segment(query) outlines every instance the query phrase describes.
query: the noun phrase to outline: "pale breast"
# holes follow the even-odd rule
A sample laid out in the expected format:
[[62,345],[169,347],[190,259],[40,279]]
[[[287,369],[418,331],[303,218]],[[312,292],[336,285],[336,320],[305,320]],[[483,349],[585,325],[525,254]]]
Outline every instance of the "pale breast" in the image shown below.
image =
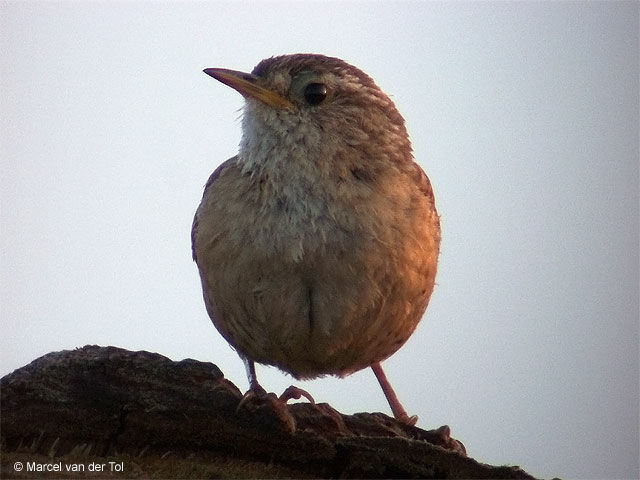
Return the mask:
[[275,365],[297,377],[313,377],[324,374],[344,375],[364,368],[393,354],[411,335],[427,306],[434,284],[440,240],[439,224],[432,197],[416,186],[413,169],[395,169],[374,179],[358,171],[332,178],[330,192],[299,177],[288,183],[243,172],[232,160],[208,186],[196,216],[193,238],[194,254],[200,271],[208,312],[219,331],[241,353],[258,362]]

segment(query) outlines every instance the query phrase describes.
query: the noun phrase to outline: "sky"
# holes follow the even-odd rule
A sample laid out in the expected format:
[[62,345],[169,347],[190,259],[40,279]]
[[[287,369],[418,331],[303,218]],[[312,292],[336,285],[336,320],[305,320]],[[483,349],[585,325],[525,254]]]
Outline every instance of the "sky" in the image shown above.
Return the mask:
[[[186,358],[214,362],[242,391],[248,387],[242,363],[208,320],[190,247],[190,225],[208,175],[220,163],[238,152],[242,96],[201,72],[209,66],[249,71],[263,58],[286,53],[313,52],[341,57],[370,74],[404,114],[417,160],[431,178],[442,223],[442,247],[436,288],[424,319],[407,344],[383,365],[408,413],[419,415],[419,427],[430,429],[447,423],[472,457],[489,464],[517,464],[538,477],[587,478],[639,478],[639,269],[638,2],[251,2],[1,2],[0,7],[0,326],[0,375],[5,375],[46,353],[94,344],[157,352],[177,361]],[[390,410],[370,368],[343,379],[325,378],[295,383],[343,413]],[[281,393],[293,380],[273,367],[258,366],[259,379],[266,389]]]

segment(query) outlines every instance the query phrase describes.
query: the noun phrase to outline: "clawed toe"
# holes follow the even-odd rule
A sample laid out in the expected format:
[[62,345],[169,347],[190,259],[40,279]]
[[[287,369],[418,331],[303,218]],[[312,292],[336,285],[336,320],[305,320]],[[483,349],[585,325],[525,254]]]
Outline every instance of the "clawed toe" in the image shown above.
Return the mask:
[[[250,388],[245,394],[236,407],[236,412],[244,416],[247,415],[256,421],[270,425],[278,425],[278,427],[292,434],[296,431],[296,422],[286,403],[287,400],[295,397],[295,393],[290,397],[283,400],[273,393],[267,393],[262,389]],[[271,423],[275,420],[275,424]]]
[[298,387],[291,385],[278,397],[273,393],[268,393],[258,384],[252,387],[244,394],[237,407],[236,410],[237,411],[245,407],[249,404],[256,403],[268,403],[278,410],[286,410],[288,401],[299,399],[303,397],[307,399],[312,405],[316,405],[314,398],[306,391]]
[[275,394],[269,394],[258,384],[257,386],[253,386],[245,393],[236,407],[236,411],[239,411],[247,405],[253,403],[262,399],[267,399],[269,395],[275,397]]
[[418,416],[414,415],[410,417],[409,416],[405,414],[404,416],[396,417],[396,419],[400,422],[405,424],[409,426],[415,426],[417,422],[418,418]]
[[272,393],[267,393],[257,380],[254,362],[246,357],[242,357],[246,367],[249,384],[249,389],[244,395],[236,407],[236,412],[244,410],[250,414],[250,415],[260,411],[264,412],[265,407],[271,413],[266,416],[275,416],[285,429],[291,433],[295,432],[296,427],[295,420],[287,405],[289,400],[305,397],[315,408],[315,402],[312,396],[306,391],[294,386],[288,387],[279,397]]
[[295,386],[291,385],[280,395],[279,400],[285,404],[290,400],[297,399],[304,397],[309,400],[312,405],[315,405],[315,401],[311,395],[306,391]]

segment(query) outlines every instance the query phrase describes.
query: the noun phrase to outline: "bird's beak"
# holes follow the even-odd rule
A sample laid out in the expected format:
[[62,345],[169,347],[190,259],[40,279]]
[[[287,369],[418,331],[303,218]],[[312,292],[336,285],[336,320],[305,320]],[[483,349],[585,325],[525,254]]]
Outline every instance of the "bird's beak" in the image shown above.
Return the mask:
[[258,78],[252,74],[231,70],[219,68],[206,68],[203,72],[234,89],[244,96],[256,99],[274,108],[290,108],[294,106],[290,101],[274,91],[262,87],[257,84]]

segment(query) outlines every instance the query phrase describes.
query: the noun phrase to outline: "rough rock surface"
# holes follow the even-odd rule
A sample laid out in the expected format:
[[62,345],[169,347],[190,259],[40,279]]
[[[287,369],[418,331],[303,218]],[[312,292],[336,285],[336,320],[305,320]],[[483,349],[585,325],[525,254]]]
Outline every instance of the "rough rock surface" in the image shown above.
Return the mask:
[[[446,426],[430,431],[404,425],[381,413],[341,414],[326,404],[295,403],[278,410],[265,398],[251,397],[241,402],[242,394],[214,364],[190,360],[175,362],[155,353],[129,351],[114,347],[87,346],[80,349],[47,354],[1,379],[1,424],[2,478],[61,478],[110,477],[143,478],[246,478],[250,477],[329,478],[534,478],[517,467],[491,467],[467,457],[461,443],[450,437]],[[62,471],[33,472],[26,467],[56,469],[58,463]],[[64,470],[70,465],[78,465],[85,470],[75,473]],[[16,471],[15,462],[20,462],[24,470]],[[91,471],[97,465],[103,465],[102,471]]]

